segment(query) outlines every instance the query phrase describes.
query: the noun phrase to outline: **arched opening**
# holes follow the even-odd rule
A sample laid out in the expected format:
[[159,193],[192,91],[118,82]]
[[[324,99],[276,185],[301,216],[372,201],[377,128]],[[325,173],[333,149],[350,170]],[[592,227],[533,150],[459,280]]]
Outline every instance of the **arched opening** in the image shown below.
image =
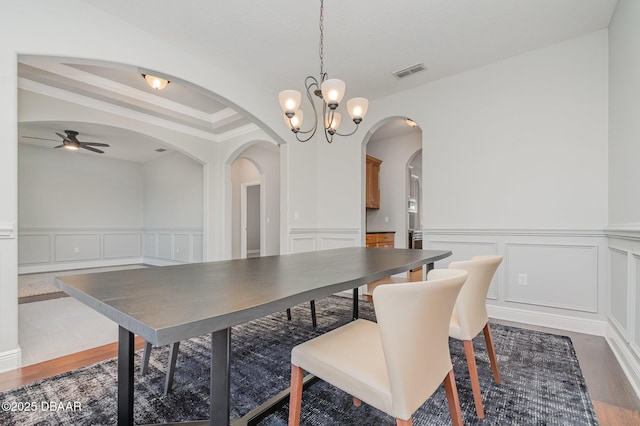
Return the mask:
[[[394,247],[403,248],[408,247],[409,211],[410,188],[409,183],[408,167],[422,149],[422,132],[419,126],[412,126],[408,124],[405,117],[390,117],[382,121],[373,127],[363,142],[362,156],[363,168],[363,229],[367,232],[394,232]],[[379,203],[372,207],[367,208],[367,202],[365,198],[367,177],[365,164],[367,155],[376,159],[380,162],[379,171]]]
[[[33,272],[129,265],[133,262],[156,265],[196,262],[223,256],[210,235],[222,228],[217,213],[222,208],[223,191],[217,190],[223,174],[218,172],[220,142],[224,141],[233,147],[237,135],[243,136],[260,130],[251,120],[224,104],[212,93],[169,76],[172,82],[165,90],[156,92],[146,86],[137,67],[108,63],[29,56],[19,58],[18,123],[19,185],[18,272]],[[100,336],[110,341],[116,341],[117,331],[112,323],[95,324],[94,318],[74,322],[79,325],[93,324],[93,330],[62,330],[59,334],[49,328],[41,337],[24,333],[26,305],[19,307],[18,337],[23,353],[23,365],[108,343],[91,337]],[[102,154],[89,150],[72,153],[55,147],[64,140],[56,133],[65,134],[65,130],[77,131],[79,140],[108,144]],[[32,357],[28,338],[54,343],[55,348],[36,348],[39,353]],[[63,334],[89,337],[67,341],[63,339],[52,341],[49,336]],[[41,322],[58,323],[44,317],[30,309]],[[71,309],[65,307],[57,310],[63,315]],[[45,309],[48,315],[55,310]]]
[[226,229],[232,230],[227,235],[227,251],[231,258],[240,258],[280,254],[280,154],[278,146],[272,143],[263,141],[253,141],[243,145],[230,155],[227,161],[225,184],[227,194]]

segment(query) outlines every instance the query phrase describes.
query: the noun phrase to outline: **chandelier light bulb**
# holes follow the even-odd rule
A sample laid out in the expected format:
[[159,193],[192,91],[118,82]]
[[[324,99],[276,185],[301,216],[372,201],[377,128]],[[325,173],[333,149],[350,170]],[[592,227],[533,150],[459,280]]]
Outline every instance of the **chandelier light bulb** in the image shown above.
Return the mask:
[[335,112],[327,116],[327,120],[325,123],[325,127],[329,133],[331,135],[335,134],[341,122],[341,114],[339,113]]
[[346,86],[343,80],[336,79],[329,79],[322,82],[321,87],[322,94],[323,98],[331,110],[332,109],[336,109],[338,106],[344,95]]
[[289,118],[286,114],[283,117],[285,121],[285,122],[290,129],[296,133],[300,130],[303,120],[304,115],[302,110],[298,109],[299,110],[296,110],[293,116]]
[[355,97],[357,98],[352,98],[347,101],[347,109],[352,119],[356,124],[360,123],[366,114],[368,107],[368,99],[360,97]]

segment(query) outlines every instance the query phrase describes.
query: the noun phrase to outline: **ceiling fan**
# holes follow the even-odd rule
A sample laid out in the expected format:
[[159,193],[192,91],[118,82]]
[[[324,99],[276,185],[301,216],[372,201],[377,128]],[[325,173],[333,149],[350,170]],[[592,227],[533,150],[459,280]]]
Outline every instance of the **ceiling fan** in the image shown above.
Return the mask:
[[[105,152],[93,147],[110,147],[110,145],[104,143],[90,142],[82,142],[77,139],[78,133],[77,131],[69,130],[65,130],[66,136],[61,133],[55,132],[58,136],[62,138],[62,144],[54,147],[55,148],[61,148],[63,147],[70,150],[77,150],[81,148],[102,154]],[[25,138],[54,141],[58,140],[43,138],[36,137],[22,136]]]

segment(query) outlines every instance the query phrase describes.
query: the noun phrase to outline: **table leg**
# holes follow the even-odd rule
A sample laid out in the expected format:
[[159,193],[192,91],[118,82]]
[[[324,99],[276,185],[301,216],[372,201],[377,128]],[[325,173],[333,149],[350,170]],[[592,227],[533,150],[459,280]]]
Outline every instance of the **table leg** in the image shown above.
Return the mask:
[[230,366],[231,344],[231,329],[227,328],[212,333],[211,346],[211,372],[210,395],[210,425],[230,425]]
[[354,287],[353,292],[353,320],[357,320],[359,317],[359,289]]
[[434,264],[433,262],[426,264],[426,270],[425,275],[425,277],[427,273],[428,275],[428,272],[434,269]]
[[134,389],[134,334],[119,325],[118,358],[118,426],[128,426],[133,425]]

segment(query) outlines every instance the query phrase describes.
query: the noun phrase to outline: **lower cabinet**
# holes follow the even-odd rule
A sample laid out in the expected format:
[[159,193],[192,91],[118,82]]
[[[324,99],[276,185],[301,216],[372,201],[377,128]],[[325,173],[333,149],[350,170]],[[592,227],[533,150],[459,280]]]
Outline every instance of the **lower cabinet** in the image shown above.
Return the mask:
[[395,233],[391,232],[381,232],[379,233],[367,233],[366,238],[366,247],[383,248],[394,248]]

